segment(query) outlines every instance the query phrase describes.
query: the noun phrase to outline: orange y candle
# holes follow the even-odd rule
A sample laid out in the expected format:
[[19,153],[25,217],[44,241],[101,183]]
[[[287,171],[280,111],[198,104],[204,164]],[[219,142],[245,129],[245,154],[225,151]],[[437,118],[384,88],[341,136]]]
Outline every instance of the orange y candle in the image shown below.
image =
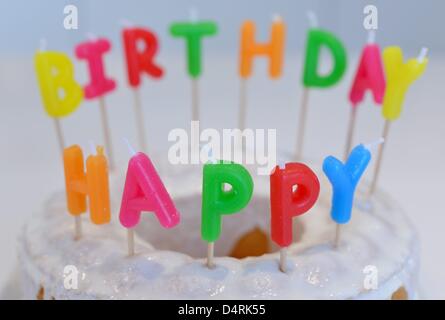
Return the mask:
[[90,155],[86,161],[86,172],[84,168],[84,157],[81,149],[78,145],[74,145],[65,149],[63,155],[68,212],[75,217],[75,239],[81,238],[81,225],[80,214],[87,212],[87,196],[89,200],[89,208],[91,221],[96,224],[104,224],[109,222],[111,217],[110,210],[110,204],[107,161],[103,151],[103,147],[97,146],[97,155]]
[[241,28],[241,39],[240,58],[239,73],[241,78],[239,120],[239,129],[243,130],[245,127],[245,122],[247,103],[246,81],[252,75],[253,59],[258,56],[264,56],[269,58],[269,75],[271,79],[276,79],[280,77],[282,72],[285,35],[285,25],[281,17],[277,15],[274,17],[271,30],[270,43],[255,43],[255,35],[256,27],[253,21],[248,20],[244,22]]

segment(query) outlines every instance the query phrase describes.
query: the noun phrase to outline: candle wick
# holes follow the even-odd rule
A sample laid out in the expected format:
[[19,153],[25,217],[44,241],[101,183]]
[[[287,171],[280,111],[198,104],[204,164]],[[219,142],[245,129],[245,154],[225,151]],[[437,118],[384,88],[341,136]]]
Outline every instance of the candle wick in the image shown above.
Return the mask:
[[198,21],[199,13],[198,15],[198,10],[194,7],[193,7],[189,9],[189,20],[194,23],[196,23]]
[[282,16],[280,14],[276,13],[275,12],[272,16],[272,21],[276,23],[278,22],[282,22]]
[[309,24],[311,28],[317,28],[318,26],[318,20],[317,16],[312,10],[308,10],[307,13],[307,17],[309,21]]
[[97,146],[96,148],[98,156],[99,155],[104,155],[104,147],[102,146]]
[[374,44],[375,42],[376,34],[375,30],[369,30],[368,34],[367,43],[370,44]]
[[379,138],[379,139],[370,143],[364,144],[364,146],[368,151],[372,152],[376,147],[385,142],[385,139],[382,137]]
[[285,161],[281,160],[278,162],[277,161],[277,165],[279,169],[285,169],[285,163],[286,165]]
[[124,19],[120,19],[119,24],[125,28],[130,28],[134,27],[134,23],[131,21],[127,19],[123,18]]
[[426,57],[428,53],[429,49],[426,47],[422,47],[422,48],[417,59],[419,63],[422,63]]
[[87,32],[86,35],[87,38],[91,41],[96,41],[98,37],[97,36],[97,35],[91,32]]
[[209,159],[212,164],[216,164],[217,162],[213,155],[213,150],[214,149],[210,148],[208,154]]
[[96,146],[93,140],[90,140],[89,142],[91,154],[94,155],[96,152]]
[[130,154],[131,154],[131,156],[137,155],[136,154],[137,152],[135,150],[132,146],[127,138],[122,138],[125,144],[126,144]]
[[46,38],[41,38],[40,41],[39,49],[41,52],[46,50],[47,46],[47,42]]
[[208,163],[216,164],[217,162],[213,155],[213,150],[209,143],[206,143],[201,149],[201,151],[205,151],[205,149],[208,149],[207,153]]

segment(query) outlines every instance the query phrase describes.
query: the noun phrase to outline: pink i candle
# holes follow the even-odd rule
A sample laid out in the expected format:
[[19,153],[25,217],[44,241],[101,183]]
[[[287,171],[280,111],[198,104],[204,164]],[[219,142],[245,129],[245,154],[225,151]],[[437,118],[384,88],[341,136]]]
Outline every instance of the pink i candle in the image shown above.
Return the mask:
[[84,94],[86,99],[92,99],[103,96],[103,95],[114,90],[116,86],[116,82],[106,76],[103,58],[104,54],[111,49],[111,42],[104,38],[97,38],[99,39],[90,40],[79,44],[75,49],[76,56],[80,59],[87,60],[90,79],[90,83],[84,87]]

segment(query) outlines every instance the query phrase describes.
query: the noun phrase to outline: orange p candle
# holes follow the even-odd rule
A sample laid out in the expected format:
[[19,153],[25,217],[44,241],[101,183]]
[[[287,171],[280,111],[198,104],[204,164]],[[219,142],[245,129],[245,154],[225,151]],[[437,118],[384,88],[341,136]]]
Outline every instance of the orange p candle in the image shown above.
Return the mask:
[[87,204],[86,199],[89,198],[89,208],[91,221],[96,224],[104,224],[109,222],[111,217],[110,210],[109,185],[108,180],[108,167],[106,157],[104,156],[103,147],[97,147],[97,155],[90,155],[87,159],[85,172],[84,165],[84,159],[82,151],[78,144],[65,149],[63,154],[64,164],[67,204],[68,210],[71,215],[78,216],[87,211]]
[[253,21],[247,21],[242,25],[241,32],[241,41],[240,64],[239,74],[243,78],[248,78],[252,72],[253,58],[256,56],[265,56],[269,58],[269,74],[271,78],[277,78],[281,75],[283,62],[285,31],[285,25],[280,17],[276,17],[272,25],[270,41],[269,43],[255,43],[255,25]]

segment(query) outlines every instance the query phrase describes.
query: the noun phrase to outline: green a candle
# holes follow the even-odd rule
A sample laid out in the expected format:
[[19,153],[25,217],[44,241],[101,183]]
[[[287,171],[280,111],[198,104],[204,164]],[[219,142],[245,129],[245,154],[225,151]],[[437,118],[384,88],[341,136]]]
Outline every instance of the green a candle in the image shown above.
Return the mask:
[[[221,231],[222,215],[234,214],[243,209],[250,201],[253,191],[253,181],[251,175],[242,165],[231,162],[224,161],[220,161],[216,163],[209,163],[204,165],[203,172],[202,199],[202,212],[201,233],[202,239],[209,243],[208,249],[207,264],[209,268],[213,267],[213,244],[219,238]],[[231,189],[225,190],[225,185],[229,185]]]

